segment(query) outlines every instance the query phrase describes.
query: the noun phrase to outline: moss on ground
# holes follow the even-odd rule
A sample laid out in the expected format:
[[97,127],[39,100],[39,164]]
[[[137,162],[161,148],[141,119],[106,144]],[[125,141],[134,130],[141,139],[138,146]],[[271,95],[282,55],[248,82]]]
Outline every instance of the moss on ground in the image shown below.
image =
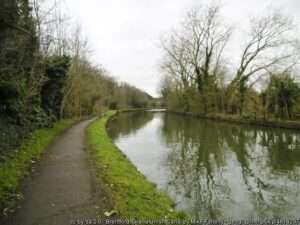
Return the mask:
[[62,131],[71,126],[75,122],[72,120],[63,120],[63,121],[56,122],[52,128],[47,128],[39,129],[33,132],[23,143],[18,149],[8,156],[4,162],[0,163],[0,210],[5,214],[7,210],[13,208],[16,200],[22,198],[22,196],[19,192],[20,183],[23,178],[30,173],[32,166],[35,162],[47,148],[49,144],[53,141],[55,137],[59,135]]
[[115,208],[118,212],[118,216],[125,219],[176,219],[185,219],[186,215],[180,212],[176,212],[173,208],[174,204],[167,194],[159,192],[154,184],[148,181],[122,153],[113,143],[109,137],[106,130],[106,125],[108,121],[114,114],[114,112],[109,112],[104,116],[90,125],[87,131],[87,139],[90,151],[95,163],[97,171],[97,184],[104,186],[105,191],[112,200]]

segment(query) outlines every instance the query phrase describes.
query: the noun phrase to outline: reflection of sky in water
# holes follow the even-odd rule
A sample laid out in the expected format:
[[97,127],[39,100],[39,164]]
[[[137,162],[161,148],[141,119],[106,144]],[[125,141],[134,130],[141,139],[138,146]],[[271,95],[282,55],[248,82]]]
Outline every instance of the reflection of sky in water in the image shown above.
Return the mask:
[[127,135],[123,135],[118,138],[115,142],[116,144],[128,157],[147,178],[157,184],[160,189],[165,186],[168,179],[168,175],[163,166],[165,160],[167,155],[166,146],[161,139],[160,128],[162,124],[162,121],[158,114],[154,118],[143,127],[135,133],[130,133]]
[[[189,118],[158,113],[144,121],[139,120],[139,126],[134,129],[127,129],[124,133],[116,136],[115,141],[117,145],[147,178],[157,184],[159,188],[169,193],[177,204],[177,208],[184,210],[199,218],[231,218],[236,219],[281,217],[288,218],[299,216],[300,208],[300,137],[299,133],[277,129],[264,129],[198,120]],[[135,119],[128,114],[121,120],[130,120],[134,125]],[[117,128],[120,121],[115,121],[114,127]]]

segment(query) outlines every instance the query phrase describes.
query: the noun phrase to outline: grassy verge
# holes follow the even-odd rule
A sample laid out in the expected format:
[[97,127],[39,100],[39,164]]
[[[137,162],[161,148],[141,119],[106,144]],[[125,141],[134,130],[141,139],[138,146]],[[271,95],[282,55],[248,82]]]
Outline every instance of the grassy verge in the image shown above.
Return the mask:
[[53,128],[47,128],[39,129],[35,131],[23,142],[22,146],[7,158],[4,162],[0,164],[0,210],[6,215],[7,211],[12,209],[15,203],[15,200],[22,198],[21,193],[18,193],[21,179],[30,173],[30,169],[35,162],[41,155],[47,147],[54,139],[58,135],[64,130],[69,127],[75,122],[72,120],[64,120],[54,124]]
[[112,142],[106,131],[106,126],[107,122],[114,114],[114,112],[109,112],[100,119],[90,125],[87,131],[87,140],[89,145],[89,149],[97,167],[97,181],[98,185],[102,185],[106,192],[111,198],[115,208],[118,211],[119,217],[129,219],[163,219],[167,218],[172,219],[177,218],[184,219],[186,216],[182,213],[174,211],[174,205],[171,199],[164,193],[158,192],[154,184],[148,181],[136,168],[121,152]]

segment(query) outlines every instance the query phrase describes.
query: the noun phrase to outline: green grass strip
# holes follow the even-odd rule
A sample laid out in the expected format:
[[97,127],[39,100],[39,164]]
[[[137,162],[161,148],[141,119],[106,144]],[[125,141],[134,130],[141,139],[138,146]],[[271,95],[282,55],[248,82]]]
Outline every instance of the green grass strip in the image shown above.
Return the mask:
[[21,180],[30,173],[32,165],[35,161],[40,158],[41,154],[46,150],[48,145],[63,131],[74,123],[74,120],[63,120],[54,124],[53,128],[47,128],[39,129],[35,131],[23,142],[22,146],[18,149],[12,154],[2,163],[0,163],[0,210],[7,208],[11,208],[15,205],[15,200],[22,197],[21,193],[18,193]]
[[132,219],[185,219],[186,215],[180,212],[176,212],[173,208],[174,204],[167,194],[159,192],[154,184],[148,181],[124,155],[113,143],[106,132],[106,125],[108,120],[113,116],[115,112],[109,112],[100,119],[92,123],[87,130],[87,139],[92,157],[95,161],[97,172],[97,184],[106,186],[103,187],[109,196],[111,198],[115,208],[121,218]]

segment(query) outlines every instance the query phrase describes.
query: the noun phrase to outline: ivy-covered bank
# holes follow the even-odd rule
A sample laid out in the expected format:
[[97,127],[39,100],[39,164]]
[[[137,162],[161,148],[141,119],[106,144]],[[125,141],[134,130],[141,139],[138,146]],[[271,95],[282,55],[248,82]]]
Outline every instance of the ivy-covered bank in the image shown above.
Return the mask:
[[106,130],[106,125],[110,118],[114,116],[115,112],[109,112],[101,118],[90,125],[87,131],[87,138],[89,150],[94,160],[97,171],[97,183],[109,196],[112,200],[115,209],[118,213],[118,217],[129,219],[171,219],[178,218],[182,219],[186,218],[186,214],[174,211],[174,204],[167,194],[159,192],[154,184],[148,181],[122,153],[113,143],[109,137]]
[[20,183],[24,177],[30,173],[32,166],[35,162],[42,154],[47,148],[50,143],[60,134],[67,128],[74,124],[75,120],[62,120],[54,124],[52,128],[47,128],[39,129],[33,132],[23,143],[20,148],[19,148],[7,156],[7,157],[4,161],[0,163],[0,209],[3,214],[8,213],[14,207],[16,200],[22,198],[22,194],[19,193]]

